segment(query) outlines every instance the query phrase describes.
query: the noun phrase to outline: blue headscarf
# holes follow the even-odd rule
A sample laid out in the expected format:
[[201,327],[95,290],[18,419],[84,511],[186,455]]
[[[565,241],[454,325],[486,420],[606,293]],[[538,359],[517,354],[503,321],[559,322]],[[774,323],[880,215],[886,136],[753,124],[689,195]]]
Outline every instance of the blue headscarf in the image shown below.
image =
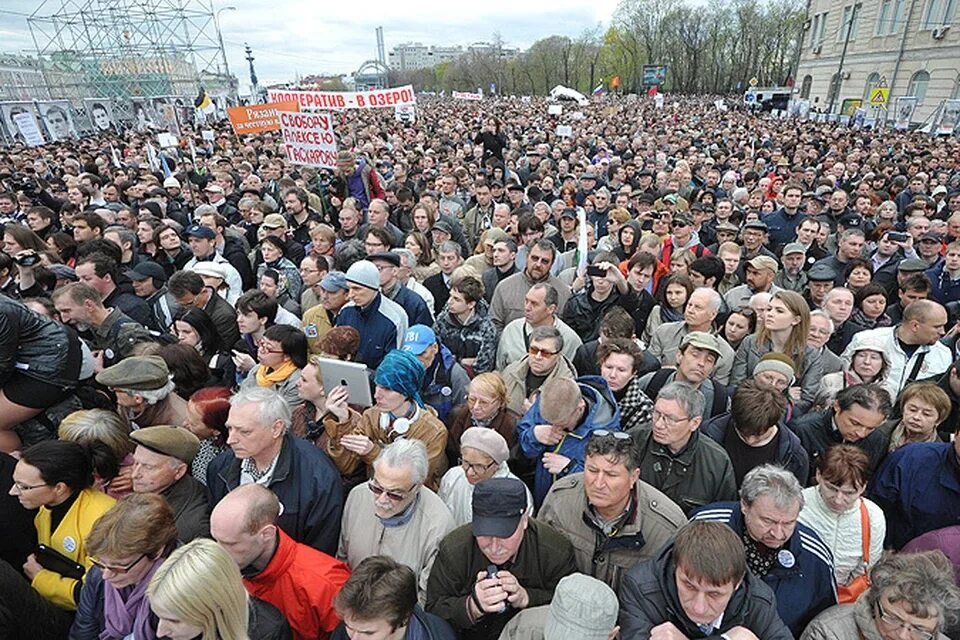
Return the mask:
[[421,362],[411,353],[395,349],[387,353],[376,370],[374,381],[378,385],[402,394],[408,399],[414,401],[420,407],[424,406],[419,390],[423,381],[425,370]]

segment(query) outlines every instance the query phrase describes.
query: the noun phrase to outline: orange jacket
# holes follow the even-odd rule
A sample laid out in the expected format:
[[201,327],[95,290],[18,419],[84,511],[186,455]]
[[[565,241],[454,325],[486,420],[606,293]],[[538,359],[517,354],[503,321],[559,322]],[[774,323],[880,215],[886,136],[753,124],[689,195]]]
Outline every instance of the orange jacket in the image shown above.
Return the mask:
[[251,577],[244,577],[244,584],[250,594],[277,607],[287,619],[293,632],[295,640],[327,639],[340,621],[333,607],[334,598],[349,577],[351,571],[347,565],[326,554],[295,541],[278,528],[278,548],[264,571]]

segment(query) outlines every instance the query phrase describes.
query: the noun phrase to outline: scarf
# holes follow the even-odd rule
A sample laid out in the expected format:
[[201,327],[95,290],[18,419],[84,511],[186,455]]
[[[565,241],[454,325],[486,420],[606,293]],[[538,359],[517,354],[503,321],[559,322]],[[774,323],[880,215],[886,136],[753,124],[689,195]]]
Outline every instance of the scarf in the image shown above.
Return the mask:
[[261,365],[257,368],[256,379],[258,386],[263,387],[269,387],[283,382],[289,378],[298,368],[291,359],[278,367],[274,369]]
[[100,633],[99,640],[121,640],[132,635],[138,640],[150,640],[156,637],[150,621],[150,607],[146,592],[152,576],[166,558],[160,557],[153,561],[151,567],[138,584],[120,589],[115,588],[108,582],[104,580],[103,602],[104,620],[104,630]]

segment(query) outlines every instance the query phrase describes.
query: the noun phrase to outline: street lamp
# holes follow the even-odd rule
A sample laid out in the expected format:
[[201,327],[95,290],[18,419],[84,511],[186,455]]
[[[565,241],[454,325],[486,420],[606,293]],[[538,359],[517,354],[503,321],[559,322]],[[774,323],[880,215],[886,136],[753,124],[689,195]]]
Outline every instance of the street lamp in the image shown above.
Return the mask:
[[226,6],[216,11],[214,15],[214,21],[224,66],[224,69],[228,79],[228,85],[230,74],[221,31],[219,25],[219,15],[224,11],[234,11],[238,8],[234,6]]

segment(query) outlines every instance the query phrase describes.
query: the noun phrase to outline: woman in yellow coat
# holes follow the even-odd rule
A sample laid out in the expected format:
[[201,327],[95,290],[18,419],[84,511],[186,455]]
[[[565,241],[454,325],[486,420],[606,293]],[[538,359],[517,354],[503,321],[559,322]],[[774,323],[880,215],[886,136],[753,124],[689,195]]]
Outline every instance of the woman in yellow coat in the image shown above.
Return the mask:
[[[67,637],[84,575],[93,564],[87,552],[86,540],[95,522],[116,503],[114,499],[92,488],[93,480],[92,450],[76,442],[58,441],[44,441],[24,451],[13,472],[13,485],[10,491],[27,509],[37,509],[35,520],[38,544],[37,551],[28,557],[21,570],[31,582],[24,581],[20,573],[6,562],[0,562],[0,638],[29,637],[33,640],[40,640]],[[107,450],[98,450],[95,455],[111,455]]]

